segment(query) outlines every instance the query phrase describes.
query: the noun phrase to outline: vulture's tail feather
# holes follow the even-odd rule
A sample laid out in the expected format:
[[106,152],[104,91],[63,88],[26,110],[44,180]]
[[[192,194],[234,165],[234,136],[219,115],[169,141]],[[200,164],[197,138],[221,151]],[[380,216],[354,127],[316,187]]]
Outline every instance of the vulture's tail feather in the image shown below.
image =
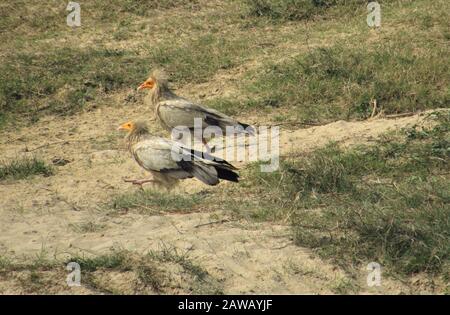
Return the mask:
[[217,172],[219,180],[220,179],[222,179],[234,182],[238,182],[239,180],[239,175],[230,169],[226,167],[216,166],[215,168]]
[[211,115],[207,115],[205,119],[205,122],[210,125],[214,126],[218,126],[224,130],[229,126],[235,125],[236,128],[237,127],[241,127],[245,130],[242,131],[251,135],[255,135],[256,131],[254,127],[248,124],[237,122],[237,126],[236,125],[236,121],[228,117],[215,116]]
[[183,161],[183,160],[177,163],[182,167],[182,169],[206,184],[213,186],[218,184],[220,179],[221,179],[233,182],[238,182],[239,176],[229,165],[223,164],[213,164],[209,165],[204,163],[200,161],[199,162]]
[[251,126],[251,125],[239,122],[240,125],[244,128],[246,132],[252,136],[256,134],[256,132],[253,126]]
[[186,171],[204,183],[211,186],[219,184],[219,179],[217,173],[214,166],[207,165],[201,162],[184,161],[183,160],[177,163]]
[[191,150],[191,158],[193,159],[197,158],[206,159],[210,161],[214,161],[216,163],[221,164],[221,166],[232,169],[236,170],[238,169],[224,159],[222,159],[218,158],[206,152],[198,151],[193,149],[189,149]]

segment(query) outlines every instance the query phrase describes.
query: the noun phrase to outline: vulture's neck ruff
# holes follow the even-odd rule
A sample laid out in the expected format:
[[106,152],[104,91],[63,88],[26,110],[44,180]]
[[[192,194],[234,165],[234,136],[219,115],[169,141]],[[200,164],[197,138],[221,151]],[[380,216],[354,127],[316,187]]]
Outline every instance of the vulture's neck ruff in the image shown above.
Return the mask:
[[155,77],[154,78],[155,84],[153,88],[150,90],[152,105],[156,105],[162,99],[170,99],[176,97],[176,96],[169,88],[167,80]]
[[151,135],[146,124],[141,122],[135,123],[135,124],[133,128],[129,133],[126,138],[128,150],[132,150],[133,145],[151,136]]

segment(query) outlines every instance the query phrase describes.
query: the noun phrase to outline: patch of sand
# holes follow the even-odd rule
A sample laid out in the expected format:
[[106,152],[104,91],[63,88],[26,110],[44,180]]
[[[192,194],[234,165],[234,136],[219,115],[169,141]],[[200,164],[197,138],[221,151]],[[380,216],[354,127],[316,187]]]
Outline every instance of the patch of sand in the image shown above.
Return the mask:
[[[146,111],[151,118],[149,109],[133,105],[120,108],[105,108],[68,118],[55,119],[47,118],[30,127],[2,134],[2,158],[7,160],[23,154],[35,154],[49,162],[56,156],[71,161],[66,166],[56,167],[56,175],[49,177],[36,177],[26,180],[4,182],[0,183],[0,255],[9,256],[33,255],[44,251],[59,258],[76,253],[99,254],[108,252],[114,246],[141,253],[168,245],[189,252],[191,257],[222,282],[225,293],[232,294],[246,293],[291,294],[324,294],[333,293],[333,289],[348,278],[339,268],[312,256],[309,250],[295,246],[292,242],[289,226],[249,222],[244,220],[205,225],[201,225],[227,216],[226,213],[204,210],[198,213],[157,215],[153,216],[134,213],[110,214],[102,205],[108,202],[116,194],[137,189],[123,182],[123,178],[145,176],[143,172],[123,149],[121,136],[115,129],[125,118],[141,117]],[[339,121],[328,125],[290,131],[281,130],[280,147],[282,155],[298,154],[324,145],[330,141],[338,141],[347,145],[369,141],[383,133],[423,122],[425,114],[395,119],[375,119],[370,121],[352,122]],[[195,180],[187,180],[178,187],[176,191],[190,193],[205,190],[215,190],[225,183],[213,188],[207,187]],[[400,293],[407,289],[401,283],[387,279],[382,289],[363,289],[364,292]],[[92,222],[104,225],[104,229],[89,233],[81,233],[70,227],[83,222]],[[10,286],[0,278],[0,293],[10,293]],[[363,277],[357,281],[365,288]],[[73,293],[90,293],[82,290]],[[68,288],[62,289],[60,293],[67,292]],[[38,150],[26,152],[42,146]]]

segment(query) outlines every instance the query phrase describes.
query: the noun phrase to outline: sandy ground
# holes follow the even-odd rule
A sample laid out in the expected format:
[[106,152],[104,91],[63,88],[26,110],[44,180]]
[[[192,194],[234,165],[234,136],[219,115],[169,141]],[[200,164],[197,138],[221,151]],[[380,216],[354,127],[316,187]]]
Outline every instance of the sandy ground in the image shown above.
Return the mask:
[[[49,177],[38,176],[31,179],[0,182],[0,255],[17,257],[36,255],[44,251],[57,258],[76,253],[100,254],[108,252],[113,247],[118,247],[139,253],[169,245],[190,252],[190,256],[221,281],[226,294],[252,293],[285,294],[333,294],[333,288],[346,279],[346,275],[336,267],[315,257],[306,249],[295,246],[291,241],[289,226],[249,222],[244,220],[203,225],[226,217],[226,213],[203,210],[197,213],[179,214],[144,215],[130,212],[112,215],[103,207],[114,195],[139,189],[123,182],[123,178],[145,176],[123,148],[123,135],[115,130],[125,119],[152,115],[150,110],[139,105],[119,108],[114,107],[101,109],[66,118],[46,118],[30,127],[2,133],[0,145],[3,159],[7,160],[24,155],[37,155],[49,163],[56,158],[62,158],[71,162],[63,166],[56,166],[56,175]],[[361,122],[350,122],[340,121],[327,125],[287,131],[281,127],[280,147],[282,155],[301,153],[324,145],[330,141],[337,141],[347,144],[367,142],[385,132],[422,122],[425,114],[395,119],[377,119]],[[367,288],[363,271],[362,278],[357,280],[363,289],[361,293],[404,293],[406,289],[399,281],[385,280],[381,288]],[[186,180],[175,191],[187,193],[219,189],[225,183],[213,188],[207,187],[195,180]],[[83,221],[102,224],[106,227],[97,232],[81,233],[70,227]],[[9,292],[7,283],[0,285],[0,292]],[[86,293],[81,290],[71,293]]]

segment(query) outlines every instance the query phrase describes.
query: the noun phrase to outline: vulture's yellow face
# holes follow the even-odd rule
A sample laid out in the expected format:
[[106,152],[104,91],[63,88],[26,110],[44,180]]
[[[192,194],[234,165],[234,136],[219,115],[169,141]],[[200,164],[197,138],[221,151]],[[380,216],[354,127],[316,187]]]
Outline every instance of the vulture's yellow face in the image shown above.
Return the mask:
[[134,129],[134,123],[130,121],[131,122],[127,122],[123,124],[118,127],[118,130],[131,131]]
[[155,80],[151,77],[150,77],[137,88],[138,91],[144,89],[151,89],[153,88],[155,84]]

